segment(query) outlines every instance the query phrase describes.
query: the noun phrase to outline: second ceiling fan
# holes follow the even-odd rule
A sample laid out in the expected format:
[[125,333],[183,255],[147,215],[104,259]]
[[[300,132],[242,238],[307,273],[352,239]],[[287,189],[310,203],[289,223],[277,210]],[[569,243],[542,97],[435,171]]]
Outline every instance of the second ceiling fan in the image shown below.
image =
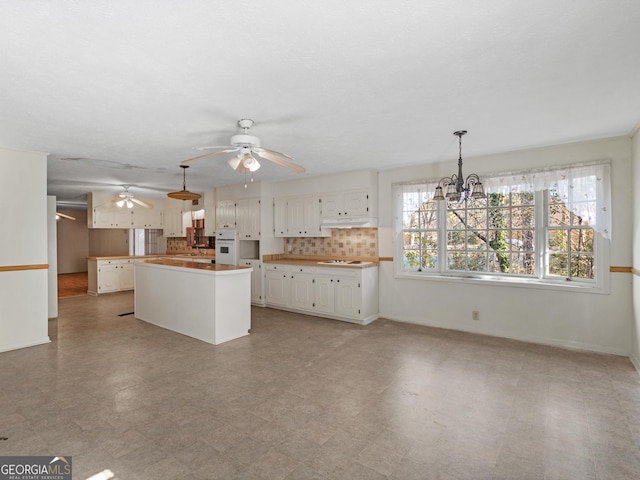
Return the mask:
[[244,130],[242,134],[233,135],[230,140],[230,145],[224,146],[212,146],[194,147],[198,150],[206,150],[215,149],[219,151],[199,156],[182,161],[181,164],[225,154],[237,153],[226,162],[234,169],[242,173],[252,173],[259,169],[261,165],[256,157],[257,156],[289,169],[297,173],[303,173],[306,171],[303,167],[292,162],[293,158],[288,155],[261,147],[260,139],[248,133],[254,121],[250,119],[241,119],[237,123],[238,127]]

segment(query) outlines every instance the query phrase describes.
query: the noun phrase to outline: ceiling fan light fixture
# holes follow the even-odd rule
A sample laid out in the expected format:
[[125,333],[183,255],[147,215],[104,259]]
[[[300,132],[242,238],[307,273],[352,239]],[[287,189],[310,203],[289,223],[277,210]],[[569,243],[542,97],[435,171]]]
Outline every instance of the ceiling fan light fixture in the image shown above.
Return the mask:
[[123,199],[116,202],[116,204],[117,206],[121,208],[123,207],[125,203],[125,199]]
[[258,170],[261,166],[257,159],[250,154],[245,154],[245,155],[242,162],[242,166],[250,172],[254,172]]
[[196,200],[202,197],[201,195],[193,192],[188,191],[186,188],[186,169],[190,167],[187,165],[179,165],[183,170],[183,190],[174,192],[171,192],[167,194],[168,197],[179,200]]
[[232,167],[232,169],[236,170],[242,161],[242,154],[238,154],[237,156],[232,157],[227,161],[228,165]]

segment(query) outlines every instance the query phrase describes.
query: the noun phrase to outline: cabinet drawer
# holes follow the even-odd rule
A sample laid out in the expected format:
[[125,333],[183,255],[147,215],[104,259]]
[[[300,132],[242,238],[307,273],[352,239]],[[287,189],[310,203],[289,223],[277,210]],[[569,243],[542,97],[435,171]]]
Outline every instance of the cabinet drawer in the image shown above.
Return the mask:
[[273,271],[290,272],[292,266],[286,265],[267,264],[266,266],[266,270],[269,271]]
[[294,273],[316,273],[317,270],[316,267],[306,266],[291,266],[291,272]]

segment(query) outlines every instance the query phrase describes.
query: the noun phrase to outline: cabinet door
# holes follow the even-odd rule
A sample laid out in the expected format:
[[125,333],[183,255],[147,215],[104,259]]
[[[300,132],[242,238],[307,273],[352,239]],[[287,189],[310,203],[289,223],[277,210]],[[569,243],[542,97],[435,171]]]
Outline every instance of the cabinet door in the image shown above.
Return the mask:
[[133,216],[132,223],[132,228],[162,228],[162,210],[155,208],[147,208],[140,206],[135,206],[132,211]]
[[369,196],[367,190],[355,190],[353,191],[341,192],[333,194],[324,195],[321,197],[322,205],[322,210],[321,214],[322,218],[337,218],[359,216],[366,216],[369,214],[368,201]]
[[368,201],[368,191],[364,190],[365,191],[355,191],[345,192],[343,202],[345,215],[350,216],[366,216],[369,214]]
[[291,293],[290,303],[291,307],[310,310],[313,308],[313,275],[302,273],[291,273],[290,287]]
[[338,217],[343,215],[344,206],[343,205],[343,196],[340,194],[329,194],[321,196],[321,218],[333,218]]
[[274,237],[287,237],[287,201],[283,199],[274,199]]
[[359,279],[351,277],[335,277],[335,314],[350,317],[359,317],[360,313],[361,300],[361,292]]
[[116,262],[98,262],[98,293],[104,293],[118,291],[120,287],[119,273],[119,267]]
[[314,284],[314,309],[319,312],[328,313],[334,313],[335,309],[335,282],[333,278],[328,276],[316,276]]
[[163,211],[163,235],[166,237],[179,237],[186,236],[186,234],[183,234],[183,216],[181,208],[170,208]]
[[131,228],[133,225],[133,213],[131,209],[118,207],[114,204],[108,204],[93,208],[93,228]]
[[306,197],[303,201],[303,215],[304,227],[303,231],[305,235],[312,236],[316,236],[320,234],[321,230],[320,226],[321,222],[321,211],[320,207],[321,205],[319,197]]
[[266,303],[285,307],[289,306],[290,291],[289,284],[289,273],[276,270],[270,270],[266,272],[265,279],[265,289]]
[[235,206],[236,226],[238,233],[240,239],[259,239],[260,235],[260,224],[261,212],[260,208],[261,204],[259,199],[242,199],[237,201]]
[[204,195],[205,222],[205,236],[215,236],[216,224],[216,213],[215,192],[205,192]]
[[134,288],[134,266],[132,260],[122,260],[119,265],[119,290],[130,290]]
[[253,269],[251,277],[251,303],[262,303],[262,266],[260,260],[254,259],[246,260],[240,259],[240,265],[244,265],[252,267]]
[[287,232],[288,236],[302,236],[304,231],[304,208],[303,197],[298,198],[292,198],[287,201]]
[[236,205],[235,201],[225,200],[223,201],[218,201],[216,204],[216,230],[225,229],[236,229]]

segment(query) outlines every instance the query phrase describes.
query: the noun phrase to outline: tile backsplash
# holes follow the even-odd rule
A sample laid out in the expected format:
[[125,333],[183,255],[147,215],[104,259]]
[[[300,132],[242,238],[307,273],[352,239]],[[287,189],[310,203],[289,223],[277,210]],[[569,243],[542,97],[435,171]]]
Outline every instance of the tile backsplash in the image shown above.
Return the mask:
[[362,228],[340,229],[334,228],[330,237],[301,237],[285,238],[285,253],[289,254],[310,255],[333,256],[378,257],[378,228]]
[[[333,228],[331,237],[295,237],[285,238],[285,253],[304,255],[335,256],[366,257],[378,257],[378,228],[361,228],[341,229]],[[167,238],[167,253],[177,253],[191,250],[185,238]]]

